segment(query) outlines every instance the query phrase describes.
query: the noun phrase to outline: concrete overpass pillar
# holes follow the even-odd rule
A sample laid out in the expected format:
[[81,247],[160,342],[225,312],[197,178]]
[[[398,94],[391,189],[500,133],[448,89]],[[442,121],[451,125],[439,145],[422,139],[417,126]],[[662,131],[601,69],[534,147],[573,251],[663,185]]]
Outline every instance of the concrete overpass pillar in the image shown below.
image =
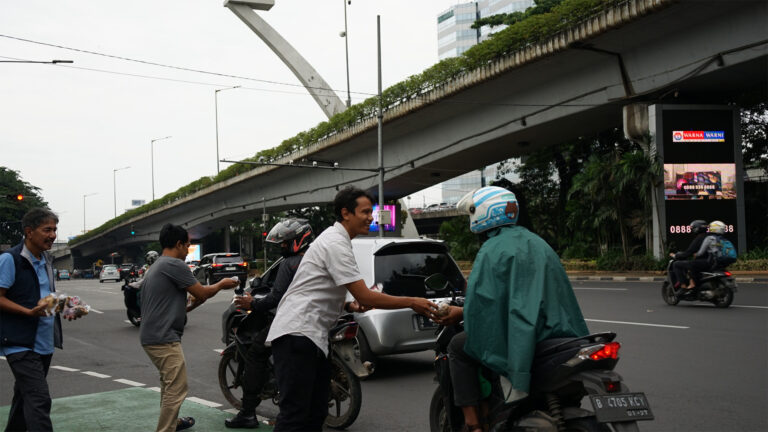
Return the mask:
[[231,234],[229,225],[227,225],[224,229],[224,251],[226,252],[230,252],[231,243],[230,242],[230,234]]

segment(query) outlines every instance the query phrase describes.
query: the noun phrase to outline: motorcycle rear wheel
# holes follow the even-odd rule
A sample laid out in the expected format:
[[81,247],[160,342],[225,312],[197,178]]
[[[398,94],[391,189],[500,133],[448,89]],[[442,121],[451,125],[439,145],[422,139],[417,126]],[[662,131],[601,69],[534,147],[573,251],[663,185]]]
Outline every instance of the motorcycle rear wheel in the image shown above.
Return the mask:
[[129,322],[133,325],[137,327],[141,326],[140,325],[141,316],[130,309],[127,309],[127,315]]
[[674,293],[674,288],[671,283],[667,279],[663,282],[661,294],[664,300],[668,305],[674,306],[678,304],[680,300],[678,296]]
[[325,420],[325,425],[331,428],[338,429],[343,429],[353,424],[360,412],[362,400],[362,393],[359,379],[351,371],[338,357],[332,355],[331,362],[331,378],[328,409],[328,415]]
[[581,418],[569,420],[565,421],[565,432],[610,432],[611,430],[607,425],[602,423],[598,423],[594,417],[584,417],[586,418]]
[[721,281],[716,281],[715,291],[719,294],[724,293],[715,297],[712,301],[716,308],[726,308],[730,306],[734,298],[734,294],[732,289],[728,285]]

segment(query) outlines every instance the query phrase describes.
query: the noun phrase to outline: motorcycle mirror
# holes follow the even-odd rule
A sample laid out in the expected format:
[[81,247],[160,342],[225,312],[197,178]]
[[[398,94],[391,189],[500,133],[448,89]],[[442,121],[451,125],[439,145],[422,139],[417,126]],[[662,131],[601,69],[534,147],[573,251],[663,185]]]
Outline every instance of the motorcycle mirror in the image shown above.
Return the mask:
[[259,288],[261,286],[262,282],[262,281],[261,277],[254,277],[250,282],[250,287],[253,289]]
[[425,278],[424,283],[425,287],[429,290],[439,292],[444,291],[448,288],[450,284],[446,276],[439,273],[437,273]]

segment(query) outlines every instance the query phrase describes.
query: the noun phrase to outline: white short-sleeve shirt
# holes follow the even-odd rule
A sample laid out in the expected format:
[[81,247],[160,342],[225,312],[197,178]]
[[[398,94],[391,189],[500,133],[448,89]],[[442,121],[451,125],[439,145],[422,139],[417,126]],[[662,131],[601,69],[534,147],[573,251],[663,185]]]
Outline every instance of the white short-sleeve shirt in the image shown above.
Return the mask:
[[363,279],[359,271],[352,249],[351,238],[341,223],[337,222],[321,234],[311,243],[300,264],[293,280],[280,302],[266,342],[269,346],[273,340],[285,335],[303,335],[312,341],[328,356],[328,333],[343,312],[347,290],[345,285]]

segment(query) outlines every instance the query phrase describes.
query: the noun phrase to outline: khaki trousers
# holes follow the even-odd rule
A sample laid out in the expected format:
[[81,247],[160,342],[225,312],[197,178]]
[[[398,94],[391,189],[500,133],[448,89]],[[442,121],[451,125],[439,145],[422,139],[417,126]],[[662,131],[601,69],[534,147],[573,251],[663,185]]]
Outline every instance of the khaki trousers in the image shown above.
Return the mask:
[[156,432],[175,432],[180,408],[187,395],[188,390],[185,359],[180,341],[172,343],[155,345],[143,345],[144,350],[160,373],[161,402],[160,413]]

